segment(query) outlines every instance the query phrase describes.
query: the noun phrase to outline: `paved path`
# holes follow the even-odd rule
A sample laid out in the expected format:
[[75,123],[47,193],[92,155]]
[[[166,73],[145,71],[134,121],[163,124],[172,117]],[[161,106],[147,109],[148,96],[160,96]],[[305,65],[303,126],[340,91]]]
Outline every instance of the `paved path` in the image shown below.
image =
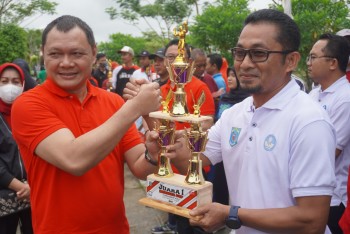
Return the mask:
[[156,210],[155,209],[146,207],[138,203],[139,199],[146,197],[146,194],[144,188],[138,179],[134,177],[125,163],[124,169],[125,169],[124,177],[125,179],[125,186],[124,201],[126,208],[126,214],[129,222],[131,234],[146,234],[151,233],[151,228],[158,226],[164,223],[167,218],[167,214],[164,212]]

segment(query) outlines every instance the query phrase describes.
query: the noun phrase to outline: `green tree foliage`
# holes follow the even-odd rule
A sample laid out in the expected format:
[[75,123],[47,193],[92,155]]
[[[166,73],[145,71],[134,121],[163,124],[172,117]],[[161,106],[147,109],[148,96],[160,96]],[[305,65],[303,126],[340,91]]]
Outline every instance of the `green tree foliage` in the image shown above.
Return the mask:
[[29,29],[31,30],[27,30],[27,40],[29,57],[29,61],[28,61],[31,66],[32,67],[38,64],[40,64],[40,54],[41,40],[42,30],[38,29]]
[[39,55],[40,51],[41,43],[42,30],[38,29],[29,29],[31,30],[27,30],[27,38],[29,51],[30,55]]
[[[197,1],[193,0],[155,0],[153,4],[148,4],[142,5],[140,0],[114,0],[118,6],[116,7],[111,7],[106,9],[106,12],[110,15],[111,19],[120,18],[124,19],[130,22],[137,27],[140,20],[144,21],[152,32],[158,34],[162,38],[164,42],[172,37],[172,31],[171,31],[175,24],[180,24],[184,19],[190,15],[191,11],[191,5],[187,4],[193,4],[197,5]],[[155,24],[150,20],[154,20],[158,23]],[[142,33],[146,30],[139,28]]]
[[195,46],[206,50],[210,52],[213,50],[218,51],[223,54],[227,58],[232,58],[229,54],[228,50],[236,45],[244,20],[250,12],[248,8],[248,0],[218,0],[214,3],[209,5],[204,9],[202,14],[195,17],[195,22],[193,26],[190,26],[191,37],[191,43]]
[[[301,31],[301,43],[300,52],[302,56],[301,60],[299,64],[297,73],[310,84],[310,80],[308,80],[307,75],[306,57],[307,57],[313,45],[318,39],[319,36],[324,33],[335,33],[344,28],[349,28],[350,24],[350,15],[348,5],[350,1],[340,0],[320,0],[316,1],[308,0],[292,0],[292,14]],[[282,10],[282,6],[275,1],[275,8]]]
[[20,58],[27,59],[28,51],[27,38],[27,34],[25,30],[18,26],[13,24],[7,24],[0,28],[0,49],[1,53],[0,60],[0,64],[7,62],[10,62],[17,58]]
[[[119,53],[117,53],[123,46],[127,46],[132,47],[135,53],[135,56],[141,52],[143,50],[147,50],[151,53],[155,52],[155,50],[162,46],[160,45],[162,44],[153,44],[152,41],[147,38],[143,37],[134,37],[130,35],[120,34],[122,33],[118,33],[110,35],[110,42],[103,42],[99,44],[98,43],[98,48],[99,52],[102,52],[106,54],[108,58],[118,62],[119,63],[121,63],[121,57]],[[148,35],[151,36],[152,38],[152,35]],[[136,59],[135,62],[137,62]]]
[[57,3],[46,0],[24,0],[26,1],[20,0],[0,0],[0,25],[11,23],[16,24],[20,23],[27,17],[34,15],[38,13],[45,14],[43,13],[50,14],[54,14]]

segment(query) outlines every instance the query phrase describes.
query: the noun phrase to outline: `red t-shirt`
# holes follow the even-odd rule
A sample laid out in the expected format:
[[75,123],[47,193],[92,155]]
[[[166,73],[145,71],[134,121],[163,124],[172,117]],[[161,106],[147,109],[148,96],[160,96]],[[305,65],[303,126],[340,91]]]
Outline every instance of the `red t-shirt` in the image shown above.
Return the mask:
[[339,220],[339,224],[344,234],[350,234],[350,166],[349,169],[349,175],[347,187],[347,196],[348,194],[347,206],[344,212],[340,221]]
[[129,226],[125,214],[125,209],[123,201],[124,187],[124,153],[131,148],[142,142],[135,126],[130,128],[112,152],[96,166],[82,176],[75,176],[61,170],[34,154],[35,149],[42,140],[59,129],[66,128],[70,129],[74,135],[78,137],[99,126],[109,118],[123,105],[124,101],[118,95],[93,86],[87,81],[88,93],[82,104],[75,96],[64,91],[55,84],[49,77],[44,84],[21,95],[16,101],[12,109],[13,134],[19,146],[28,174],[28,178],[31,189],[31,196],[32,214],[34,233],[38,234],[47,233],[125,233],[129,233]]

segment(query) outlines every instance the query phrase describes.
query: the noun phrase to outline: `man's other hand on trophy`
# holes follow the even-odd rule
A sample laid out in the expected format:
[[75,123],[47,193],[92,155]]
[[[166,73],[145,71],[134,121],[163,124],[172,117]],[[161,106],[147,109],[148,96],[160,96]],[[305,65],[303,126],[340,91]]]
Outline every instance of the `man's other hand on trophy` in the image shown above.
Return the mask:
[[133,110],[138,112],[143,116],[148,115],[150,112],[159,110],[161,104],[162,98],[160,94],[159,84],[155,82],[152,83],[146,80],[135,80],[131,79],[131,81],[127,83],[126,87],[123,91],[123,98],[127,101],[129,101],[137,103],[137,107]]

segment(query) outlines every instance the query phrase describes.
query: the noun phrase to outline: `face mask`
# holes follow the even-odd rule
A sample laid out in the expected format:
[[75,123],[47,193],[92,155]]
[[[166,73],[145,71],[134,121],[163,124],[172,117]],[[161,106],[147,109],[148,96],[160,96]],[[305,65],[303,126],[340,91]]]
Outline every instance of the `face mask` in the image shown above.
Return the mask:
[[106,68],[108,64],[106,63],[101,63],[98,65],[102,68]]
[[11,84],[6,84],[8,85],[0,86],[0,97],[2,100],[3,101],[8,104],[12,104],[17,97],[23,92],[23,87],[21,87]]

